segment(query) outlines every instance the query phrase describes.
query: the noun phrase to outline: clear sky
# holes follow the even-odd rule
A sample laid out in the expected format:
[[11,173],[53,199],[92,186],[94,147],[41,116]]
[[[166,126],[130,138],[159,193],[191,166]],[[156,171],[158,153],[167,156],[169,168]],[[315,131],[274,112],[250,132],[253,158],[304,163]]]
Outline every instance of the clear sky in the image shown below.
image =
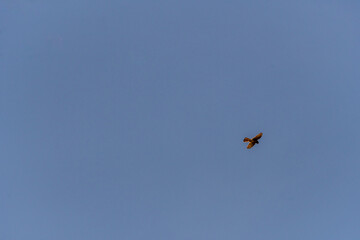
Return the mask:
[[[84,0],[2,0],[0,4],[0,104],[1,110],[0,163],[0,240],[93,240],[97,239],[132,240],[264,240],[319,240],[360,239],[360,158],[359,136],[360,104],[360,1],[293,1],[289,0],[237,1],[110,0],[106,1]],[[261,130],[264,134],[259,144],[247,151],[243,138],[256,136]]]

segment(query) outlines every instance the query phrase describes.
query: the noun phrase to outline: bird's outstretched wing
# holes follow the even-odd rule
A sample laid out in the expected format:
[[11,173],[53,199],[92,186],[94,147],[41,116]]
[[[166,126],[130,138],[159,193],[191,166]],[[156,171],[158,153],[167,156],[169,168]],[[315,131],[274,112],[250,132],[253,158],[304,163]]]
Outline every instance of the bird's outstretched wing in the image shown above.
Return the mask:
[[252,140],[248,138],[246,136],[243,141],[244,142],[250,142]]
[[254,143],[252,142],[250,142],[247,147],[247,149],[249,149],[253,147],[254,145]]
[[253,140],[257,140],[261,138],[263,134],[261,133],[260,133],[254,137]]

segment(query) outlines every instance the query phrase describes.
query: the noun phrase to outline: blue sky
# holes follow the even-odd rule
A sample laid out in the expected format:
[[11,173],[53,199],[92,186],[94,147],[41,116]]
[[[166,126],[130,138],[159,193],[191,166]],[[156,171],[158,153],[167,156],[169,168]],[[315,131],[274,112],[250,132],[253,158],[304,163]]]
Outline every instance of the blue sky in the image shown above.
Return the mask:
[[[38,239],[122,239],[126,240],[155,239],[222,239],[269,239],[280,240],[356,239],[360,237],[359,223],[360,199],[359,127],[360,115],[359,101],[360,75],[360,4],[356,1],[136,1],[101,1],[87,0],[43,1],[6,0],[1,2],[0,19],[1,118],[0,213],[0,238],[8,240]],[[241,139],[254,136],[261,130],[264,134],[259,145],[248,151]]]

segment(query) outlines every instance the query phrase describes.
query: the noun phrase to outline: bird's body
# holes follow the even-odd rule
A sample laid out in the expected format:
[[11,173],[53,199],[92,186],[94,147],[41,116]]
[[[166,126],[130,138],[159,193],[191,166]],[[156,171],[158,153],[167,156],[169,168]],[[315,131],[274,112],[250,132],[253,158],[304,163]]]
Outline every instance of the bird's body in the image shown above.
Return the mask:
[[260,139],[262,137],[262,133],[260,133],[253,138],[252,139],[245,137],[243,141],[245,142],[249,142],[248,146],[247,147],[248,149],[252,148],[255,144],[259,144],[258,139]]

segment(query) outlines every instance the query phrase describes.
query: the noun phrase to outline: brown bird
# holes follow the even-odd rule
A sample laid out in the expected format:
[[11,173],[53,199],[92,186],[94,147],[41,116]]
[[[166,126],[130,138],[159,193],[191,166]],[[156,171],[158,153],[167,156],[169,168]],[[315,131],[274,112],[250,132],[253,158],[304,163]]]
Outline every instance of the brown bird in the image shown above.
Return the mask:
[[243,141],[245,142],[249,142],[248,147],[247,145],[247,149],[248,149],[252,148],[255,144],[259,144],[258,140],[262,137],[262,133],[259,133],[259,134],[254,137],[255,138],[250,139],[246,137],[245,137]]

